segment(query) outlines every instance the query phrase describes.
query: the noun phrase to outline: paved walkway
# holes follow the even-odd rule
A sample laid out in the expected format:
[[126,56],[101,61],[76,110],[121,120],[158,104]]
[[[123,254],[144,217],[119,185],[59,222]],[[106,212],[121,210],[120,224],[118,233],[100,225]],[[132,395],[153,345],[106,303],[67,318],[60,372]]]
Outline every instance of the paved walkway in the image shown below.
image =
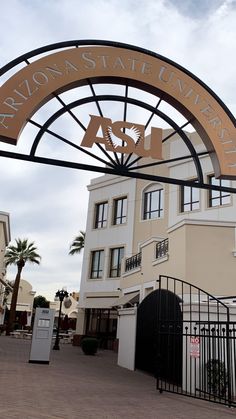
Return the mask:
[[138,371],[132,372],[116,366],[116,354],[109,351],[101,351],[95,356],[85,356],[80,349],[69,344],[61,344],[61,351],[52,351],[50,365],[28,364],[30,346],[29,341],[0,336],[0,419],[14,418],[21,419],[76,419],[148,419],[225,419],[236,418],[236,409],[230,409],[226,407],[207,402],[167,393],[160,394],[155,389],[155,380],[151,377]]

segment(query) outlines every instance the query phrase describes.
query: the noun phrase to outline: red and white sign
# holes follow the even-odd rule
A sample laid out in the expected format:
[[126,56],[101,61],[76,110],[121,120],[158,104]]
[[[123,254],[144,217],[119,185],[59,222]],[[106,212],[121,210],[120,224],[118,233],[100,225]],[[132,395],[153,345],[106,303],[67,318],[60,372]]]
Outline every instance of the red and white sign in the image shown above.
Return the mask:
[[198,337],[190,337],[190,357],[197,358],[201,357],[200,356],[200,338]]

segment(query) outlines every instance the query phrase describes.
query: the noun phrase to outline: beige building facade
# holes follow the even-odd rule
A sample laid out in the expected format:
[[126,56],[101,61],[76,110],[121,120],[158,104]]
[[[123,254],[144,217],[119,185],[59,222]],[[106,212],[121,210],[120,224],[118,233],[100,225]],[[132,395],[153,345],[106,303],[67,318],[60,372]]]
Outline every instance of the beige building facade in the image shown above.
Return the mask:
[[[26,327],[30,328],[32,324],[33,306],[34,298],[36,293],[33,289],[32,285],[28,281],[21,279],[18,293],[16,309],[16,313],[15,328],[20,329]],[[10,292],[7,298],[6,304],[4,307],[4,314],[2,320],[2,324],[5,322],[9,312],[11,304],[11,299],[12,293]]]
[[[140,179],[118,178],[106,175],[94,179],[88,187],[90,194],[80,294],[77,334],[81,336],[88,333],[99,334],[100,329],[98,317],[107,317],[106,330],[111,331],[111,319],[117,316],[115,311],[118,307],[133,305],[140,302],[150,293],[156,289],[159,275],[166,275],[186,281],[217,297],[236,296],[235,282],[236,262],[236,196],[222,191],[214,191],[168,184],[156,183]],[[196,169],[192,160],[184,159],[168,163],[152,168],[153,174],[178,179],[193,180],[196,176]],[[211,160],[203,154],[201,160],[205,181],[213,185],[235,187],[235,181],[215,179]],[[164,148],[165,160],[186,154],[186,147],[176,133]],[[196,133],[186,133],[200,154],[206,150]],[[117,249],[116,262],[113,249]],[[164,130],[163,135],[168,135],[170,131]]]

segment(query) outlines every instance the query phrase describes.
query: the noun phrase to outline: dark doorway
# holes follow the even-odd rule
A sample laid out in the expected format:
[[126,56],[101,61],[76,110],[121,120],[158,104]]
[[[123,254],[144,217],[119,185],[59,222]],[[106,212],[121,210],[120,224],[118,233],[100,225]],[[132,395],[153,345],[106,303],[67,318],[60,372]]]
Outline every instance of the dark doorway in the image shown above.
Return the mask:
[[162,289],[158,289],[147,296],[138,307],[137,324],[136,351],[136,368],[147,372],[155,376],[161,377],[177,385],[181,385],[182,377],[182,313],[180,308],[179,299],[175,294],[168,290]]
[[112,309],[86,309],[86,327],[85,334],[88,336],[96,336],[99,340],[99,347],[102,349],[114,349],[114,343],[116,338],[117,322],[117,311]]

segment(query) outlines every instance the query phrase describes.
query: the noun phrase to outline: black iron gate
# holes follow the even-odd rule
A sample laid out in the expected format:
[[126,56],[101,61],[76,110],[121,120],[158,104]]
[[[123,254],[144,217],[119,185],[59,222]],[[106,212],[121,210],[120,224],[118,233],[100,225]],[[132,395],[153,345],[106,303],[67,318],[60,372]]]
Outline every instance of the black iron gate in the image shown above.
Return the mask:
[[143,300],[138,309],[136,356],[136,367],[149,372],[156,376],[157,389],[161,392],[166,391],[236,407],[236,322],[231,320],[229,306],[220,300],[200,289],[184,281],[161,275],[158,281],[158,289]]

